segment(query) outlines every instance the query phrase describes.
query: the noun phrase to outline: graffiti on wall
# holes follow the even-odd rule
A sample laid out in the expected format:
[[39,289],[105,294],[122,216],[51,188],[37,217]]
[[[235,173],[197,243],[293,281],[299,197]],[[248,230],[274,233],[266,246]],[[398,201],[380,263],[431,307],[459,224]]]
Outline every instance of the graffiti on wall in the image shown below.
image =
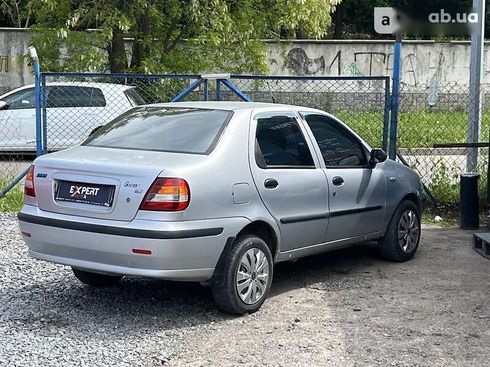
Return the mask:
[[315,59],[310,58],[302,48],[293,48],[287,55],[287,59],[286,66],[292,70],[295,74],[300,75],[314,75],[320,72],[325,70],[325,61],[323,56]]
[[8,73],[9,71],[9,57],[5,55],[0,55],[0,72],[3,72]]
[[[304,49],[298,47],[290,50],[287,54],[284,66],[296,75],[316,76],[325,75],[338,76],[342,75],[359,76],[366,76],[381,75],[392,76],[393,53],[380,51],[360,51],[346,52],[338,49],[329,60],[326,54],[316,58],[311,58]],[[448,50],[439,49],[426,52],[419,56],[414,52],[409,52],[403,55],[401,69],[402,84],[411,87],[422,87],[444,80],[448,68],[454,65],[458,56],[454,50],[452,55],[447,56]],[[457,68],[464,78],[467,74],[469,67],[463,60]],[[329,51],[328,55],[333,55]]]

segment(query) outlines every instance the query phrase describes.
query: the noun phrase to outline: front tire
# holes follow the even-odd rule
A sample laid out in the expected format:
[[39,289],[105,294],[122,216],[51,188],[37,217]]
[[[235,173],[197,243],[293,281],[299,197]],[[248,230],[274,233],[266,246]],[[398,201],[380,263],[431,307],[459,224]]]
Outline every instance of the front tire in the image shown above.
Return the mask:
[[415,204],[409,200],[405,200],[399,205],[391,219],[384,237],[379,240],[379,248],[382,256],[386,259],[391,261],[402,262],[410,260],[414,255],[417,250],[419,243],[421,231],[419,210]]
[[74,268],[71,268],[76,278],[83,283],[95,287],[107,287],[112,286],[116,284],[121,280],[122,276],[114,276],[90,272]]
[[264,240],[254,235],[247,235],[238,239],[228,253],[222,275],[223,278],[221,284],[217,285],[212,288],[213,297],[217,306],[221,311],[233,314],[240,315],[256,312],[264,302],[269,292],[271,286],[273,274],[273,265],[271,252]]

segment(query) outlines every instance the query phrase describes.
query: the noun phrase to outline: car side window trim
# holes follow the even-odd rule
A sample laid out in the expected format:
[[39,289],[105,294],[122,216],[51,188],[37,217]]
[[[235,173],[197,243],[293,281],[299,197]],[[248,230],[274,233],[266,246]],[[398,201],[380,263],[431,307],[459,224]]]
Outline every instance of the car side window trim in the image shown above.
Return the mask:
[[[368,169],[370,168],[368,164],[369,157],[368,150],[361,140],[338,122],[337,119],[332,116],[316,112],[304,111],[298,111],[299,115],[304,122],[304,124],[309,131],[307,132],[311,133],[312,139],[319,153],[321,161],[326,169]],[[364,160],[366,163],[362,165],[345,165],[341,166],[337,165],[327,165],[317,141],[306,119],[306,115],[316,115],[324,117],[331,119],[342,132],[353,138],[358,145],[363,155]]]

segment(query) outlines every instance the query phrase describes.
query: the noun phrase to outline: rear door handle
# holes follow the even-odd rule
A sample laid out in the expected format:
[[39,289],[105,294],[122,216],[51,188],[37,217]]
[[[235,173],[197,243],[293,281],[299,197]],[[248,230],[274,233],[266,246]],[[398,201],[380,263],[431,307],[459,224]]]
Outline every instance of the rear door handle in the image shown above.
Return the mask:
[[264,183],[265,188],[270,189],[276,188],[278,185],[278,181],[274,179],[270,178],[269,178],[265,180]]
[[340,186],[344,184],[344,180],[343,178],[339,176],[335,176],[332,180],[333,185],[338,186]]

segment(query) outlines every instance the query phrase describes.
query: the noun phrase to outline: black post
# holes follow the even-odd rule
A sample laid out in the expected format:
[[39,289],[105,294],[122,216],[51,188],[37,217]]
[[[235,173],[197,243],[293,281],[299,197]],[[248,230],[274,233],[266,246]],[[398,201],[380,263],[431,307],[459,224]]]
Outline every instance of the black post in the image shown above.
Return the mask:
[[460,229],[479,229],[479,205],[478,184],[479,174],[469,172],[471,173],[461,173],[460,178]]
[[488,158],[487,167],[487,182],[486,201],[486,224],[487,230],[490,230],[490,136],[489,138],[488,155],[487,160]]

